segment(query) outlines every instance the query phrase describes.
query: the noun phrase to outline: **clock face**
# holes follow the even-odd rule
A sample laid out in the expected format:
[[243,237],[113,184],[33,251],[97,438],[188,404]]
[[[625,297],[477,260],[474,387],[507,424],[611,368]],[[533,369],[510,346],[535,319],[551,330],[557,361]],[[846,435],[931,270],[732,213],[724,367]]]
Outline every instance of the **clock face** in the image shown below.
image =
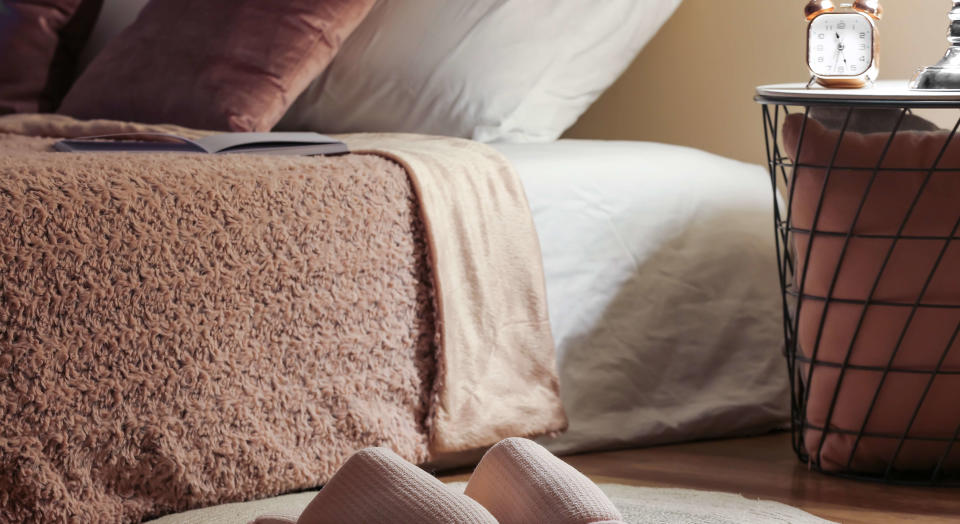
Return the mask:
[[873,26],[865,16],[855,13],[845,13],[841,14],[823,14],[814,19],[810,24],[808,32],[808,64],[811,71],[817,76],[855,76],[868,72],[873,62]]

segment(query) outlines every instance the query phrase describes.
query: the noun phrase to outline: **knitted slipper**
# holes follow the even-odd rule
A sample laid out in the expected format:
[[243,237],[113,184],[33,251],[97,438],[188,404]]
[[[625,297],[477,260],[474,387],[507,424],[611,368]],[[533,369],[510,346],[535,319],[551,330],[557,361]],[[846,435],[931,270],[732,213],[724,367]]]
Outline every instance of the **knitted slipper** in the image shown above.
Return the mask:
[[[451,523],[476,524],[497,524],[497,520],[476,501],[447,487],[431,475],[385,448],[367,448],[354,454],[318,493],[297,520],[295,524],[376,524],[399,523],[446,524]],[[257,519],[255,524],[292,524],[292,521],[274,516],[265,516]]]
[[468,482],[465,494],[482,504],[501,524],[521,524],[546,523],[553,524],[622,523],[622,516],[613,504],[595,484],[574,468],[557,458],[544,448],[530,440],[519,438],[507,438],[487,451]]

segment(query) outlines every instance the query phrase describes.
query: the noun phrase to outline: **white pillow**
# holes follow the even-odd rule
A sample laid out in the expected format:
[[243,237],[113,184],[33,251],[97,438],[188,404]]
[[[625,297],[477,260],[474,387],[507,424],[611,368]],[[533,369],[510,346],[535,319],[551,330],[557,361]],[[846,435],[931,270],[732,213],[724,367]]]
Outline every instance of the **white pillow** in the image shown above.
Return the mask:
[[465,137],[486,142],[545,142],[557,139],[623,71],[682,1],[678,0],[379,0],[363,23],[351,34],[330,66],[295,102],[277,128],[329,132],[413,132]]

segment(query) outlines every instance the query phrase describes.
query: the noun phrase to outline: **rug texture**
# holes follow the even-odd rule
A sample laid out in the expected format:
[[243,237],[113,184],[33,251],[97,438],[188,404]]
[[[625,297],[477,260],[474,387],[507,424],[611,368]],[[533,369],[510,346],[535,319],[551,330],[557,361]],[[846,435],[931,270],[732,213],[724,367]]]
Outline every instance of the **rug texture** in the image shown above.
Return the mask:
[[505,161],[489,148],[464,140],[409,136],[357,137],[367,150],[387,143],[383,152],[324,158],[173,154],[71,154],[50,152],[56,137],[159,130],[196,138],[198,131],[100,121],[82,122],[55,115],[15,115],[0,118],[0,447],[0,522],[134,521],[200,506],[266,497],[322,485],[356,449],[383,445],[416,464],[457,449],[488,446],[509,435],[538,435],[566,427],[559,397],[537,242],[520,185]]
[[[737,495],[724,493],[679,489],[648,488],[601,482],[600,487],[619,509],[626,522],[633,524],[826,524],[830,522],[793,507],[772,501],[751,500]],[[249,522],[258,516],[268,514],[298,516],[318,492],[311,491],[291,495],[243,503],[229,504],[172,515],[153,521],[149,524],[233,524]],[[447,484],[452,489],[461,491],[467,486],[465,482]]]

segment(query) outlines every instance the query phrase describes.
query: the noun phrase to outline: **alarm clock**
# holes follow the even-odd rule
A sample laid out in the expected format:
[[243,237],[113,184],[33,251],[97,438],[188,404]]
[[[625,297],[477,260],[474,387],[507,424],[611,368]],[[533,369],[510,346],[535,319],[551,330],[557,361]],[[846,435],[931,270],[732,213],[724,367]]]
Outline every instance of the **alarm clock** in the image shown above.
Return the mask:
[[859,88],[871,84],[876,80],[879,69],[879,32],[878,23],[882,16],[882,9],[878,0],[861,0],[837,5],[831,0],[811,0],[807,5],[804,13],[807,20],[807,65],[811,75],[811,81],[829,88]]

